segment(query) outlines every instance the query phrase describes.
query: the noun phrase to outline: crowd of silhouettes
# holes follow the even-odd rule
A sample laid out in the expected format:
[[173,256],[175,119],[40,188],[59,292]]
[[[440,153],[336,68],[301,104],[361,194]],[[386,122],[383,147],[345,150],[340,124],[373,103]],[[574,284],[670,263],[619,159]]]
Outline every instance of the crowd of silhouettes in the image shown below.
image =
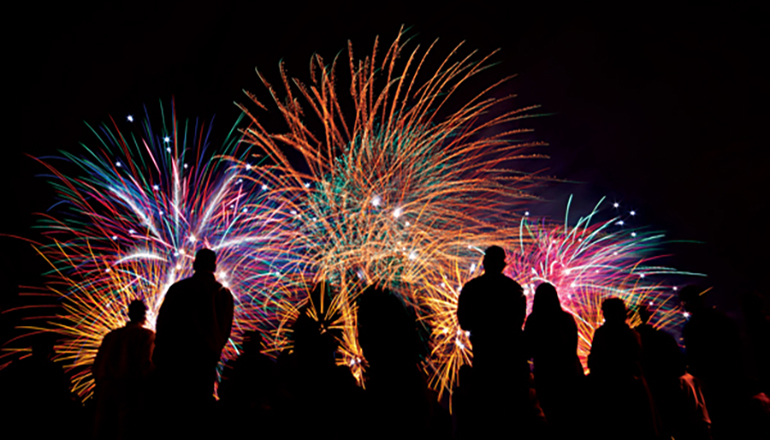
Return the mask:
[[[503,249],[494,245],[485,251],[483,274],[464,285],[458,299],[457,318],[462,331],[468,331],[473,350],[473,365],[463,365],[450,401],[440,403],[421,367],[426,358],[425,343],[413,310],[386,287],[368,286],[357,299],[357,335],[363,358],[365,377],[358,378],[336,359],[342,337],[332,284],[322,282],[315,286],[291,327],[293,346],[274,357],[267,356],[261,332],[246,331],[237,358],[224,367],[215,397],[216,369],[233,324],[233,296],[216,278],[216,254],[205,248],[196,253],[193,276],[171,286],[158,313],[155,332],[145,328],[147,307],[139,299],[128,304],[128,324],[105,335],[91,369],[96,385],[88,417],[71,392],[67,375],[54,360],[54,339],[46,332],[35,337],[31,355],[0,371],[4,408],[3,432],[13,427],[27,438],[84,438],[108,439],[228,437],[275,438],[335,438],[347,436],[366,438],[478,439],[562,439],[566,438],[692,440],[770,437],[766,370],[758,382],[742,376],[739,332],[733,320],[704,304],[704,289],[693,286],[682,289],[679,299],[690,317],[683,329],[684,353],[673,336],[651,325],[652,313],[642,305],[634,311],[642,323],[633,328],[628,325],[631,313],[622,299],[608,296],[600,305],[604,322],[594,333],[586,373],[578,357],[578,329],[575,316],[562,308],[556,288],[545,282],[536,287],[531,314],[526,318],[526,298],[520,285],[503,273],[506,256]],[[770,321],[761,311],[761,302],[754,303],[750,337],[765,343]],[[767,345],[752,351],[759,365],[767,365]]]

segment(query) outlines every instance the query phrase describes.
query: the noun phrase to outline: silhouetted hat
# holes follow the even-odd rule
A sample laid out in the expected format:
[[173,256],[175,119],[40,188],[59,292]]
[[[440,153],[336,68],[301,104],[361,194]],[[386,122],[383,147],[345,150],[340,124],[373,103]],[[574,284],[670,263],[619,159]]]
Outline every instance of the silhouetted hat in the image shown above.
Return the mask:
[[212,272],[212,273],[216,271],[216,256],[215,252],[207,248],[201,248],[196,254],[195,260],[192,268],[196,271]]

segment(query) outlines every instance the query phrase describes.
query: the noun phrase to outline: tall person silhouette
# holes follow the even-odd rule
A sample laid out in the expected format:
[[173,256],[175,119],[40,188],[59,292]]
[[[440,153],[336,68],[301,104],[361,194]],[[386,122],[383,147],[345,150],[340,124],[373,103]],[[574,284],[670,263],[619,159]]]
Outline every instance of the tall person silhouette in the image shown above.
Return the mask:
[[500,246],[491,246],[485,252],[483,260],[484,274],[470,281],[463,287],[458,300],[458,320],[462,329],[469,332],[473,351],[473,366],[472,371],[474,387],[470,400],[475,402],[472,413],[465,417],[472,426],[471,430],[478,439],[509,434],[515,425],[519,430],[525,423],[520,417],[526,414],[529,401],[529,369],[524,352],[522,327],[526,313],[526,301],[521,287],[517,282],[502,273],[505,266],[505,252]]
[[183,428],[199,433],[210,418],[204,413],[213,403],[213,394],[216,377],[216,367],[220,359],[222,350],[230,337],[234,310],[234,301],[231,292],[215,279],[216,255],[212,250],[203,248],[197,252],[193,266],[194,275],[176,283],[169,288],[157,317],[155,347],[153,358],[161,388],[161,401],[174,406],[179,414],[187,414],[184,418],[176,421],[166,420],[166,426],[176,434]]

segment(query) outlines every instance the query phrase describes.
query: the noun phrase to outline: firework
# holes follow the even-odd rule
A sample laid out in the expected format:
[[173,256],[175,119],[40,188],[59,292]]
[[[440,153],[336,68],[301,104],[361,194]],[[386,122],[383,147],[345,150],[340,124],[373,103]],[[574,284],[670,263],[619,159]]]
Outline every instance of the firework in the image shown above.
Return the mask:
[[[633,326],[640,322],[635,309],[644,304],[653,315],[651,323],[654,327],[677,333],[686,319],[676,300],[676,280],[701,275],[652,264],[666,256],[658,253],[666,242],[662,233],[630,228],[620,216],[593,223],[598,214],[603,198],[590,214],[580,218],[572,227],[567,220],[562,224],[543,221],[531,221],[527,216],[520,222],[516,239],[506,241],[507,265],[504,273],[521,284],[527,297],[529,314],[536,286],[546,281],[556,287],[563,309],[574,316],[578,329],[578,355],[585,368],[595,329],[602,325],[601,302],[607,297],[620,297],[633,312],[630,322]],[[435,274],[433,280],[420,290],[419,302],[424,313],[422,319],[426,321],[431,329],[431,359],[427,365],[433,387],[441,392],[451,389],[457,383],[459,367],[472,361],[472,349],[467,332],[462,331],[457,321],[457,300],[463,284],[481,273],[481,254],[477,257]]]
[[[318,54],[310,60],[311,83],[288,78],[281,65],[282,95],[260,74],[288,129],[282,133],[269,132],[248,108],[241,106],[252,122],[243,137],[267,156],[262,176],[289,197],[283,215],[294,217],[292,249],[304,255],[317,280],[332,282],[349,299],[340,303],[346,323],[343,363],[357,362],[361,353],[355,343],[354,298],[367,284],[385,285],[412,303],[410,298],[431,272],[463,260],[475,252],[472,248],[500,236],[499,224],[515,217],[511,209],[531,197],[526,191],[537,179],[531,174],[514,172],[509,168],[514,160],[536,157],[525,152],[539,143],[521,140],[529,130],[514,127],[518,120],[532,116],[532,108],[506,109],[507,98],[497,98],[491,94],[504,79],[497,81],[469,100],[454,100],[457,89],[486,68],[489,57],[473,60],[471,55],[459,57],[460,45],[434,71],[427,68],[434,45],[421,52],[419,47],[408,53],[403,50],[403,33],[399,35],[379,60],[376,45],[371,55],[357,61],[350,45],[348,51],[351,82],[346,94],[338,96],[337,58],[328,66]],[[302,160],[290,159],[286,151],[294,151]],[[254,95],[248,94],[259,107],[265,108]]]
[[[103,336],[126,322],[125,309],[132,299],[143,299],[148,307],[148,328],[154,328],[156,316],[168,287],[177,281],[192,275],[192,260],[199,247],[209,247],[218,254],[217,279],[232,291],[235,298],[235,316],[232,336],[223,352],[223,361],[236,356],[243,330],[256,328],[271,334],[279,327],[284,301],[276,296],[285,293],[296,264],[282,243],[287,241],[282,225],[286,221],[272,201],[276,193],[265,188],[252,171],[256,167],[241,159],[249,155],[249,147],[242,145],[234,127],[216,152],[210,151],[211,126],[198,121],[178,121],[173,105],[169,116],[161,107],[160,126],[151,124],[149,114],[141,124],[132,117],[91,129],[98,141],[97,147],[85,147],[82,154],[62,152],[66,173],[53,165],[53,160],[39,160],[52,174],[51,182],[60,201],[39,225],[47,242],[35,245],[37,250],[51,265],[45,289],[60,298],[65,313],[61,318],[40,328],[63,335],[63,343],[57,347],[57,357],[73,374],[73,388],[84,400],[92,394],[93,384],[90,368]],[[277,283],[283,290],[273,289]]]

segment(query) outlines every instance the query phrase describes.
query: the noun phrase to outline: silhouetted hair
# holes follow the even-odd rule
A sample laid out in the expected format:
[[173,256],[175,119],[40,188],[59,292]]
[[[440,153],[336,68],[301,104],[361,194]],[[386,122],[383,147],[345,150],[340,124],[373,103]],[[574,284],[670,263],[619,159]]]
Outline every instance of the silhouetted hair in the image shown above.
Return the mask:
[[601,308],[606,322],[624,322],[627,316],[627,312],[625,304],[622,299],[614,297],[603,300]]
[[485,272],[494,273],[502,272],[506,264],[505,262],[506,256],[504,249],[498,246],[494,245],[487,248],[484,255],[483,262]]
[[550,314],[562,310],[557,291],[553,285],[549,283],[541,283],[536,289],[532,310],[533,312]]
[[212,272],[212,273],[216,271],[216,256],[215,252],[207,248],[201,248],[196,254],[195,260],[192,268],[196,271],[208,272]]
[[128,314],[130,321],[135,322],[139,322],[144,320],[146,316],[147,307],[142,300],[137,299],[131,302],[128,307]]

